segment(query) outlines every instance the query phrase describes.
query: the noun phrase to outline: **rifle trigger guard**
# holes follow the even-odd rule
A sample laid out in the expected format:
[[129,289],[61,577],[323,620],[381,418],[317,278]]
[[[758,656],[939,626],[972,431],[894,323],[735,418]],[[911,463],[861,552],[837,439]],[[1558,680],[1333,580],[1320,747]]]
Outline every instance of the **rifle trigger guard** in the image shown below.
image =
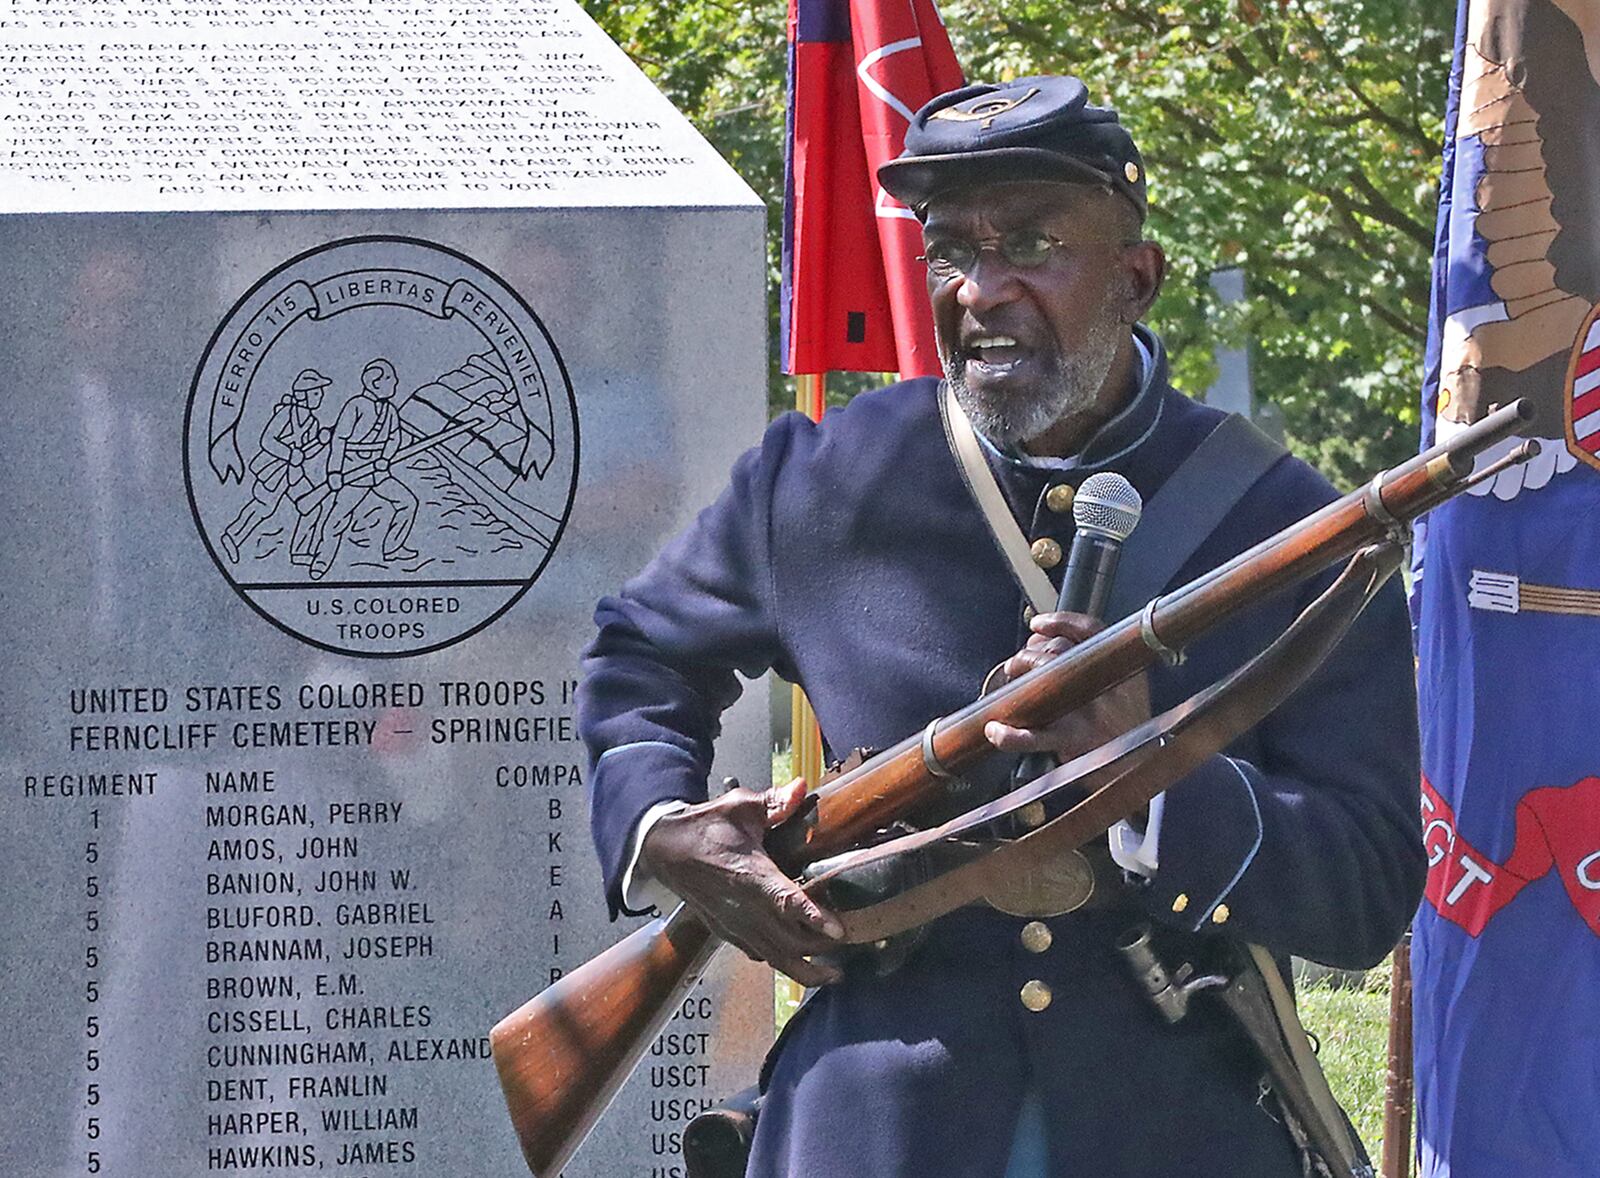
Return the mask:
[[1185,658],[1182,651],[1171,648],[1156,634],[1153,623],[1154,613],[1157,603],[1157,599],[1152,599],[1144,608],[1140,615],[1140,635],[1145,644],[1157,654],[1164,665],[1171,667],[1181,664]]

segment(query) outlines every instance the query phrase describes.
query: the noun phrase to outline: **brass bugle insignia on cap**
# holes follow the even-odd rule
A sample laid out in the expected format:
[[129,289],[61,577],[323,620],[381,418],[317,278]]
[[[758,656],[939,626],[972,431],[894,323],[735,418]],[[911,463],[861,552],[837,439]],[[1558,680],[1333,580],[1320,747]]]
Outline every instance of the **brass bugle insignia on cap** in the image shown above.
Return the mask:
[[947,119],[959,121],[971,121],[982,120],[984,130],[988,130],[995,118],[1012,110],[1040,92],[1036,86],[1017,98],[1004,98],[985,96],[972,100],[966,110],[958,105],[944,108],[932,113],[929,119]]

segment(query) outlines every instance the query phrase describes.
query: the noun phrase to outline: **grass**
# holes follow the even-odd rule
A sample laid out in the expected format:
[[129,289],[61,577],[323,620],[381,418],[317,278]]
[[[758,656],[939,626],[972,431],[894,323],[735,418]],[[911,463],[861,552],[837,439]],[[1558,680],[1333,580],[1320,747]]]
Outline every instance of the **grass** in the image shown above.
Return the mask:
[[[1298,1003],[1303,1023],[1320,1046],[1320,1059],[1333,1092],[1350,1116],[1376,1164],[1381,1155],[1390,994],[1388,965],[1381,965],[1356,984],[1326,978],[1297,985]],[[780,1029],[797,1007],[802,991],[798,985],[779,975],[775,990],[775,1020]],[[790,780],[791,752],[786,748],[774,752],[772,771],[775,782]]]
[[1321,1045],[1320,1058],[1333,1092],[1349,1114],[1376,1163],[1381,1155],[1390,994],[1389,966],[1381,965],[1356,986],[1336,986],[1325,980],[1303,985],[1297,990],[1302,1022]]

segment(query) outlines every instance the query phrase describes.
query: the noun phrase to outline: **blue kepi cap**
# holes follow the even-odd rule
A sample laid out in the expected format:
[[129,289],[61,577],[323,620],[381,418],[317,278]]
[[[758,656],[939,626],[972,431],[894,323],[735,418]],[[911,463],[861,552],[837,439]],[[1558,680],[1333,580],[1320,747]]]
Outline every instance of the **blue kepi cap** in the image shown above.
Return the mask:
[[1114,109],[1088,104],[1086,86],[1075,77],[1035,76],[1000,84],[977,84],[937,96],[916,112],[907,131],[903,153],[878,168],[879,181],[890,194],[919,212],[936,193],[953,188],[1015,180],[1039,179],[1094,184],[1109,188],[1130,200],[1142,220],[1147,211],[1146,182],[1142,158]]

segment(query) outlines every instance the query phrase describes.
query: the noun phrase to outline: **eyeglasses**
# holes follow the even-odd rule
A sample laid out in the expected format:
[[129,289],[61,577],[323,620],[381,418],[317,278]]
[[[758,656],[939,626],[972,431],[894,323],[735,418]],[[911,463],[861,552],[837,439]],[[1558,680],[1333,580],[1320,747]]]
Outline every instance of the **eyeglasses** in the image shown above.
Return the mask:
[[946,280],[970,274],[982,252],[991,247],[1012,268],[1026,270],[1036,269],[1047,263],[1054,249],[1077,249],[1097,245],[1125,246],[1134,243],[1123,240],[1095,240],[1069,243],[1039,229],[1017,229],[986,240],[974,241],[952,237],[937,237],[926,242],[924,252],[918,260],[924,261],[935,275]]

